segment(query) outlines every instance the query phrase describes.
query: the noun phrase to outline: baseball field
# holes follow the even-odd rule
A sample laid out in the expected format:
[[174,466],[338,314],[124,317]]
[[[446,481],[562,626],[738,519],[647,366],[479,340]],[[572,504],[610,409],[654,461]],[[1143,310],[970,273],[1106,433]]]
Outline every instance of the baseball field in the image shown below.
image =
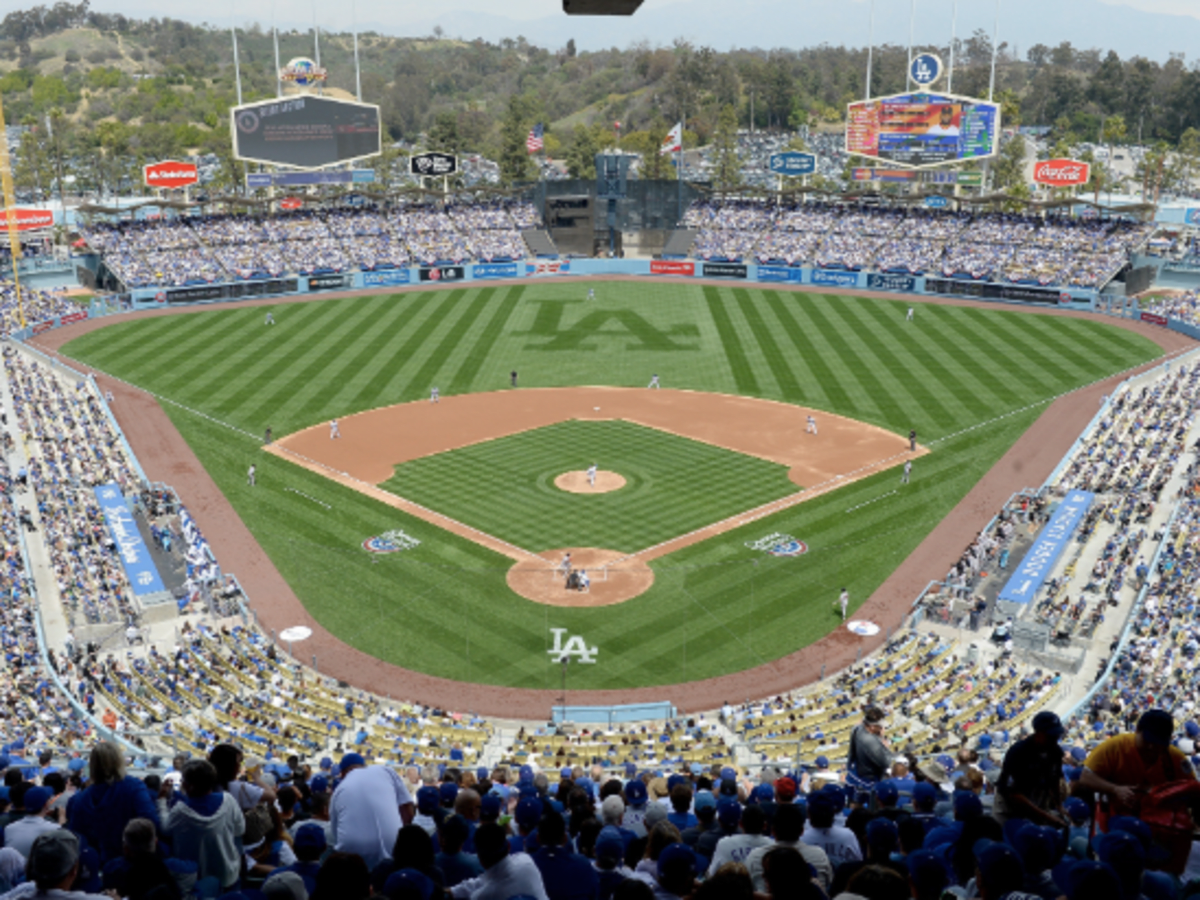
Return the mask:
[[[578,636],[595,661],[571,667],[570,688],[622,689],[706,678],[759,666],[805,647],[841,624],[835,601],[845,586],[856,609],[1059,395],[1160,355],[1152,341],[1098,321],[965,306],[919,304],[914,322],[904,322],[909,301],[670,282],[599,281],[589,302],[586,283],[555,280],[272,305],[275,325],[266,325],[262,306],[133,319],[95,330],[65,345],[62,353],[153,393],[304,606],[333,636],[384,661],[445,678],[522,688],[558,688],[554,640]],[[596,547],[650,573],[633,597],[605,606],[576,605],[545,563],[544,591],[516,593],[507,576],[523,557]],[[621,476],[621,487],[598,494],[565,492],[555,480],[593,465]],[[635,408],[640,393],[578,393],[585,386],[647,390],[655,373],[665,389]],[[919,454],[907,453],[910,428],[918,433]],[[904,460],[912,459],[911,482],[900,484]],[[814,415],[820,433],[805,434],[806,416]],[[328,422],[337,418],[342,437],[330,440]],[[257,465],[257,486],[246,483],[249,464]]]

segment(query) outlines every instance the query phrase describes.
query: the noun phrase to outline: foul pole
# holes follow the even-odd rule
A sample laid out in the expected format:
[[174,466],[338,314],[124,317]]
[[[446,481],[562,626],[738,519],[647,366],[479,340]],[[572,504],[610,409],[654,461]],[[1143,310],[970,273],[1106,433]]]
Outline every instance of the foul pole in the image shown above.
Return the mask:
[[[21,251],[17,219],[16,201],[13,184],[2,103],[0,101],[0,187],[2,187],[5,207],[5,216],[10,242],[13,275],[20,323],[23,329],[26,324],[23,308],[23,299],[19,276],[19,261],[21,257]],[[65,206],[63,210],[65,222]]]

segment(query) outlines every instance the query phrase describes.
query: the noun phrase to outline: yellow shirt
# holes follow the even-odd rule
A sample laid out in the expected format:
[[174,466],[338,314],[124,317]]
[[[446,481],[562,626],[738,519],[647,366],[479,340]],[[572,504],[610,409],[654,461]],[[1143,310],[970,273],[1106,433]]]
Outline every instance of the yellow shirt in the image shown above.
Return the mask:
[[1136,736],[1130,732],[1109,738],[1094,748],[1085,761],[1085,766],[1098,776],[1115,785],[1140,789],[1148,789],[1171,781],[1193,778],[1194,774],[1189,760],[1183,752],[1174,747],[1168,747],[1173,764],[1168,766],[1166,755],[1160,755],[1153,765],[1147,766],[1136,748]]

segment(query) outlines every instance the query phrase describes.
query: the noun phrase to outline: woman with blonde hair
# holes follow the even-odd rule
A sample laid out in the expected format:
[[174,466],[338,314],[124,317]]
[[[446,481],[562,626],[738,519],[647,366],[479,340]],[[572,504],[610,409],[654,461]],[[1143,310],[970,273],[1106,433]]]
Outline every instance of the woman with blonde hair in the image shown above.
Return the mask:
[[100,854],[102,863],[122,856],[124,830],[133,818],[149,819],[158,830],[161,826],[154,800],[142,781],[126,774],[122,751],[114,743],[102,742],[93,748],[89,761],[89,777],[86,788],[72,797],[67,807],[69,829],[84,838]]

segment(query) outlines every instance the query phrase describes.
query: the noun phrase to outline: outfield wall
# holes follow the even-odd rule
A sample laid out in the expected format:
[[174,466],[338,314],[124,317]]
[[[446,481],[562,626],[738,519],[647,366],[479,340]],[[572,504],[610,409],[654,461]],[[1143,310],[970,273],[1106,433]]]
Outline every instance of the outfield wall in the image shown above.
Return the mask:
[[129,295],[135,308],[310,294],[333,291],[360,290],[518,278],[627,275],[717,279],[738,283],[783,284],[957,297],[1002,302],[1050,305],[1093,312],[1100,300],[1097,290],[1074,288],[1069,289],[985,282],[962,279],[746,263],[723,263],[695,260],[607,259],[541,259],[498,263],[479,263],[277,278],[243,282],[135,289]]

